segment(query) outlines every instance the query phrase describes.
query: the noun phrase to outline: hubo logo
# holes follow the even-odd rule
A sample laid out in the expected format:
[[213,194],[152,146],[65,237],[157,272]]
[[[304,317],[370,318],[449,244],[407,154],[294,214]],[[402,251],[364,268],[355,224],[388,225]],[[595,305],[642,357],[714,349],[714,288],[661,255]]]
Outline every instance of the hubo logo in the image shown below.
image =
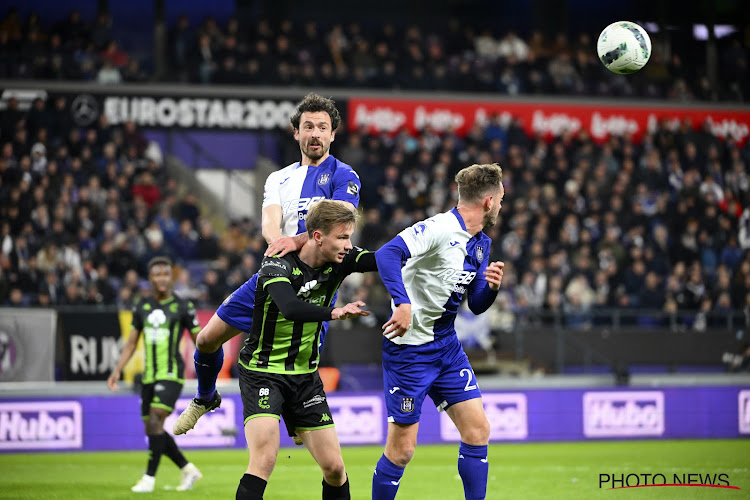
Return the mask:
[[75,401],[60,401],[56,402],[22,402],[0,403],[0,450],[16,451],[25,450],[56,449],[81,449],[83,439],[82,410],[80,403]]
[[[490,441],[509,440],[522,440],[528,438],[528,416],[526,395],[521,393],[491,393],[482,395],[482,401],[490,426]],[[460,434],[446,412],[440,412],[440,438],[446,441],[460,442]]]
[[340,444],[355,444],[380,443],[384,436],[383,431],[383,416],[382,399],[378,396],[354,396],[350,397],[328,397],[328,403],[336,428]]
[[146,317],[146,325],[144,329],[145,342],[153,344],[168,337],[170,332],[167,328],[162,327],[167,321],[166,315],[162,309],[155,309]]
[[622,437],[655,436],[663,435],[665,428],[665,408],[663,391],[633,391],[631,392],[586,392],[583,397],[583,432],[586,437]]
[[147,318],[148,323],[155,328],[159,328],[160,326],[166,322],[166,316],[162,309],[156,309],[151,312]]
[[739,392],[738,399],[739,430],[740,434],[750,434],[750,390],[743,390]]
[[[215,410],[204,414],[198,421],[193,429],[182,435],[174,436],[178,446],[191,447],[205,447],[234,446],[236,441],[237,427],[235,421],[235,401],[227,397],[222,399],[221,406]],[[191,398],[180,398],[175,405],[175,409],[165,421],[165,428],[172,429],[178,415],[189,405]]]
[[220,99],[194,98],[146,97],[137,96],[129,97],[119,97],[109,96],[104,99],[104,112],[111,124],[116,125],[130,120],[141,126],[150,126],[196,128],[257,129],[284,129],[288,126],[290,117],[296,112],[296,104],[291,101]]

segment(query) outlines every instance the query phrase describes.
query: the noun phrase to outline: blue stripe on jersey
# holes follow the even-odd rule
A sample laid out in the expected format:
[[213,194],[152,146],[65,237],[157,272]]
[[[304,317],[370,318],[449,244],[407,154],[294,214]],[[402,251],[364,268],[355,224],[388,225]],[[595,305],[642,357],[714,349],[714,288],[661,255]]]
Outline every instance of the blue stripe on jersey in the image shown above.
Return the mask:
[[[313,168],[308,165],[305,179],[300,194],[300,199],[308,198],[311,199],[317,196],[321,196],[327,199],[331,199],[333,182],[334,169],[336,165],[336,159],[331,155],[318,166]],[[298,221],[298,226],[297,235],[306,231],[305,219],[301,217]],[[308,211],[307,209],[302,211],[306,215]],[[325,181],[322,185],[323,180]]]
[[[484,256],[489,252],[490,239],[481,231],[469,239],[466,245],[467,255],[464,260],[463,267],[464,271],[473,272],[477,273],[473,281],[484,279],[481,273]],[[440,318],[435,322],[433,330],[436,338],[452,334],[454,331],[454,321],[465,293],[460,293],[454,290],[443,307],[445,311]],[[451,210],[457,218],[463,229],[466,230],[464,220],[455,208]],[[470,284],[464,287],[468,291]],[[481,254],[482,259],[478,258]],[[480,247],[481,251],[477,252]]]

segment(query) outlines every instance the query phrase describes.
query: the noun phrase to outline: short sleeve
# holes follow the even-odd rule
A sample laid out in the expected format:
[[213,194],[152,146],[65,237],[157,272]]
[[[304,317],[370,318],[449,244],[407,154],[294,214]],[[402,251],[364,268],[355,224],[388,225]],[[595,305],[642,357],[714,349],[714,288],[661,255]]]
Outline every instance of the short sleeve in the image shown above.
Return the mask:
[[140,312],[143,304],[140,300],[132,307],[132,328],[138,331],[143,331],[143,318]]
[[430,252],[436,246],[440,236],[440,230],[439,226],[434,219],[429,219],[419,222],[403,230],[399,234],[409,250],[411,257],[415,257]]
[[264,187],[264,191],[262,208],[273,205],[281,205],[280,190],[280,171],[276,171],[268,175]]
[[361,183],[359,177],[355,171],[349,168],[339,168],[334,175],[333,183],[334,187],[332,195],[332,199],[351,203],[355,208],[359,206]]
[[271,257],[265,257],[258,272],[258,283],[263,289],[268,284],[280,281],[285,281],[291,283],[292,270],[292,266],[285,258]]
[[196,310],[192,301],[187,301],[185,312],[183,318],[183,327],[191,333],[197,333],[200,331],[201,327],[198,320]]

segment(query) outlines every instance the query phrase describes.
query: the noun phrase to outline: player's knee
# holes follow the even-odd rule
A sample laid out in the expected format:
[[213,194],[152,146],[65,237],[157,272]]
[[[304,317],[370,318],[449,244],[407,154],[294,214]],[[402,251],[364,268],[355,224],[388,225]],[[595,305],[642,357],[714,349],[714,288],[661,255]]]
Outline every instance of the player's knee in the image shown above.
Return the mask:
[[400,467],[405,467],[413,458],[415,451],[415,443],[407,441],[402,441],[393,446],[388,455],[393,455],[392,457],[388,457],[393,463]]
[[146,433],[149,435],[155,435],[163,433],[163,422],[157,417],[151,416],[145,421]]
[[490,435],[490,424],[485,416],[476,423],[464,429],[461,433],[461,437],[462,441],[468,444],[479,446],[488,444]]
[[324,478],[328,484],[336,486],[343,484],[345,477],[345,466],[342,458],[338,457],[337,459],[328,461],[328,462],[321,464],[321,468]]
[[219,348],[221,344],[216,340],[211,338],[211,336],[205,329],[200,331],[196,339],[195,345],[197,350],[204,353],[211,353],[215,352]]

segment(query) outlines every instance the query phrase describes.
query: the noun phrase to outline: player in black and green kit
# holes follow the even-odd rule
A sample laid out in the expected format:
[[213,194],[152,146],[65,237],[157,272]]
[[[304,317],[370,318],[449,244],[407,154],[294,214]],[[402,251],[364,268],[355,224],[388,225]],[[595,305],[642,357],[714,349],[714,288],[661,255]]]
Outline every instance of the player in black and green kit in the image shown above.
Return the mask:
[[200,398],[195,398],[175,423],[175,433],[180,434],[192,428],[199,417],[216,406],[215,382],[222,344],[242,331],[249,334],[240,353],[239,374],[244,413],[245,434],[250,454],[248,469],[239,484],[236,499],[261,500],[279,449],[279,421],[282,415],[287,426],[297,433],[323,471],[323,500],[350,499],[349,485],[336,432],[318,371],[319,339],[323,321],[370,315],[360,300],[338,308],[333,307],[333,296],[347,274],[377,270],[374,254],[353,246],[350,240],[358,215],[345,205],[334,200],[321,200],[311,206],[306,223],[309,239],[300,250],[280,257],[265,257],[258,273],[226,299],[197,338],[195,356]]
[[147,264],[149,280],[153,288],[153,297],[141,299],[134,307],[131,334],[123,349],[117,365],[108,379],[110,390],[118,390],[117,382],[120,378],[122,370],[134,353],[140,336],[144,335],[145,362],[142,378],[141,413],[149,443],[149,458],[146,471],[141,479],[131,490],[135,492],[151,492],[154,488],[156,471],[162,455],[166,454],[182,471],[182,480],[177,489],[181,491],[191,489],[194,483],[203,476],[192,463],[187,461],[172,437],[164,431],[164,421],[173,410],[176,402],[180,395],[184,381],[184,362],[179,351],[179,344],[183,330],[188,329],[194,342],[200,329],[193,304],[189,301],[175,297],[172,293],[172,262],[167,257],[156,257]]

